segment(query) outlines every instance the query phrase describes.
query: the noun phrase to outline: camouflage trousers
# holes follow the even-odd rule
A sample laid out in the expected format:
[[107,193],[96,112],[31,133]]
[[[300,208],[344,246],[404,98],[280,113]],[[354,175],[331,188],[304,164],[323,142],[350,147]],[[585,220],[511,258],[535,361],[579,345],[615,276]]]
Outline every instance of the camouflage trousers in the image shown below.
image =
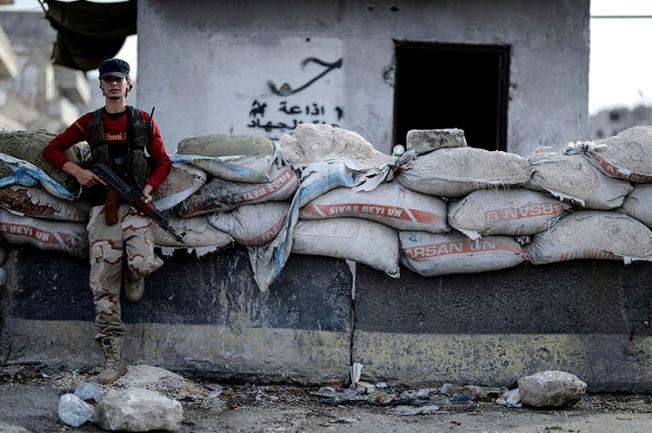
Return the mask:
[[154,244],[152,240],[150,227],[152,223],[150,219],[139,215],[136,211],[126,204],[120,204],[118,210],[118,222],[110,226],[106,224],[103,205],[93,207],[87,227],[90,247],[90,285],[94,300],[96,316],[95,322],[99,329],[96,339],[111,336],[119,336],[124,334],[125,326],[121,316],[120,296],[123,278],[134,283],[162,266],[163,261],[154,254]]

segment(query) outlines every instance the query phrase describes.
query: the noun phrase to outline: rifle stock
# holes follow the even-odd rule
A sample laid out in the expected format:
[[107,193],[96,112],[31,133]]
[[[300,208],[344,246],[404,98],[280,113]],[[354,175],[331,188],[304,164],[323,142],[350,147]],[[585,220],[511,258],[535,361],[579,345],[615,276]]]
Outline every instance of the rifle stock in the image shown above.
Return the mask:
[[108,187],[116,191],[120,196],[124,200],[138,211],[142,213],[158,225],[177,241],[184,243],[183,237],[185,233],[179,234],[171,227],[168,221],[162,213],[151,203],[146,203],[144,194],[139,188],[130,186],[104,163],[97,163],[92,165],[92,171],[106,183]]

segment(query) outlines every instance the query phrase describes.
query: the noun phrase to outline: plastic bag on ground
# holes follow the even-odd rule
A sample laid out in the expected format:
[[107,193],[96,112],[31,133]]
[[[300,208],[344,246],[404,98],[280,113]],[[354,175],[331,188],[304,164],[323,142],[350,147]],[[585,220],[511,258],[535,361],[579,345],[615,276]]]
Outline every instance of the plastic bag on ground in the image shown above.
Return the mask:
[[280,274],[292,250],[293,236],[294,229],[299,217],[300,208],[321,195],[337,187],[351,187],[355,185],[359,172],[342,161],[322,161],[311,164],[303,169],[299,187],[294,196],[290,206],[290,210],[278,235],[270,244],[257,247],[249,247],[249,257],[254,274],[254,278],[260,290],[266,292],[269,286]]
[[314,162],[332,160],[349,161],[361,170],[366,170],[376,168],[393,161],[392,157],[374,149],[372,145],[359,134],[327,124],[300,124],[295,129],[292,135],[285,134],[280,137],[279,144],[284,160],[290,164],[298,167],[307,165]]
[[51,195],[37,187],[33,187],[17,185],[0,188],[0,206],[20,216],[29,216],[39,218],[63,221],[78,222],[84,222],[88,221],[90,205],[84,202],[63,200]]
[[405,188],[397,182],[380,184],[374,191],[364,192],[356,192],[350,188],[339,188],[332,190],[310,202],[301,209],[300,218],[308,220],[347,217],[361,218],[381,223],[399,230],[417,230],[438,233],[449,232],[446,220],[447,205],[444,201],[438,198],[418,193]]
[[400,274],[398,263],[399,257],[398,237],[395,230],[379,223],[353,218],[336,218],[338,219],[307,221],[299,221],[296,225],[293,235],[292,253],[300,254],[325,256],[352,260],[366,265],[386,273],[393,278],[398,278]]
[[647,183],[652,182],[652,162],[649,157],[652,152],[652,126],[637,126],[625,130],[614,136],[592,142],[580,142],[568,144],[565,154],[579,154],[584,156],[596,167],[602,171],[605,175],[633,182]]
[[427,194],[445,197],[455,198],[463,196],[475,190],[494,187],[523,185],[528,181],[530,174],[528,163],[524,158],[514,154],[468,147],[444,148],[417,157],[411,168],[400,172],[398,177],[401,184],[409,189]]
[[475,191],[458,201],[449,204],[448,217],[450,226],[473,239],[489,235],[531,235],[545,230],[557,221],[570,206],[556,199],[548,194],[522,189],[500,191],[490,190]]
[[298,177],[294,170],[290,166],[278,167],[274,166],[271,171],[272,181],[268,183],[253,184],[227,181],[215,178],[179,205],[177,209],[178,216],[188,217],[229,210],[233,209],[241,205],[259,203],[270,201],[281,201],[290,198],[296,190],[299,182]]
[[534,264],[541,264],[580,259],[606,259],[623,260],[627,263],[633,260],[652,260],[652,232],[643,224],[628,216],[616,212],[596,211],[579,211],[571,214],[561,219],[548,230],[533,236],[531,243],[527,245],[526,251],[529,261]]
[[423,276],[434,276],[450,274],[482,272],[507,268],[515,266],[525,261],[525,254],[522,248],[513,238],[505,236],[493,236],[475,240],[471,240],[461,233],[441,234],[433,234],[422,232],[400,232],[401,258],[403,263],[406,267]]
[[173,164],[170,173],[159,187],[154,191],[153,195],[154,205],[160,210],[166,210],[171,208],[183,201],[202,187],[206,183],[207,175],[203,170],[186,164]]
[[590,209],[605,210],[613,209],[621,206],[625,196],[632,190],[632,186],[628,182],[606,176],[588,162],[586,158],[576,155],[564,155],[546,152],[540,147],[527,159],[532,168],[532,176],[526,186],[527,188],[542,191],[547,191],[562,200],[571,202]]
[[625,199],[622,206],[618,211],[622,211],[629,216],[634,218],[641,222],[647,226],[652,228],[652,184],[636,184],[633,190]]
[[70,393],[68,393],[61,396],[58,405],[58,417],[66,424],[77,428],[86,422],[93,420],[94,408],[75,395]]
[[214,213],[208,216],[208,220],[211,225],[221,231],[227,233],[235,239],[238,244],[249,246],[256,246],[266,244],[272,240],[277,236],[284,224],[289,211],[290,206],[290,202],[269,202],[257,204],[241,206],[231,211]]
[[44,250],[52,250],[65,252],[75,256],[84,257],[88,256],[88,237],[85,224],[81,223],[52,221],[34,218],[17,216],[5,210],[0,209],[0,234],[5,241],[12,244],[28,244]]

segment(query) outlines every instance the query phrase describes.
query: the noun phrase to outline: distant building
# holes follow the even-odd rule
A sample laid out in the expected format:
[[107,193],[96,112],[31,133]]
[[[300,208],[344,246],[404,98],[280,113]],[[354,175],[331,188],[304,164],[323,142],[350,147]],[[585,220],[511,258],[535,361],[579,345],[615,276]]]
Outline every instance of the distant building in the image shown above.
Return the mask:
[[[45,19],[41,12],[1,12],[0,17],[0,25],[6,34],[7,42],[15,56],[15,74],[4,74],[0,66],[0,128],[12,130],[18,129],[45,130],[52,132],[59,132],[78,118],[82,112],[88,111],[92,98],[89,81],[83,72],[52,65],[50,58],[53,44],[56,38],[56,33]],[[0,52],[2,54],[4,42],[0,34]]]
[[652,125],[652,107],[640,105],[632,109],[622,107],[602,111],[589,117],[589,138],[592,140],[599,139],[615,135],[625,129],[639,125]]

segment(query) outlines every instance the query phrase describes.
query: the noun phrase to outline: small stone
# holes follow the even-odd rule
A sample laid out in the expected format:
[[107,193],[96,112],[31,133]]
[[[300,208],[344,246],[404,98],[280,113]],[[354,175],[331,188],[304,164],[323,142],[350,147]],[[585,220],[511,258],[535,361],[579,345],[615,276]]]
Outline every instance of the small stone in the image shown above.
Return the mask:
[[108,392],[98,405],[96,409],[95,421],[101,428],[111,431],[123,431],[142,432],[152,430],[159,430],[174,431],[179,429],[183,416],[183,411],[180,403],[153,391],[137,388],[128,388],[123,390],[112,390]]
[[422,154],[442,148],[459,147],[467,147],[463,129],[434,129],[432,130],[410,130],[407,135],[406,144],[408,150],[414,149],[417,154]]
[[520,378],[518,381],[521,401],[525,404],[532,407],[569,407],[581,400],[588,386],[576,376],[570,373],[555,370],[550,371],[539,372],[533,375]]
[[97,402],[99,402],[104,394],[102,388],[96,384],[88,383],[85,382],[79,385],[75,390],[74,394],[81,399],[87,401],[91,400]]

